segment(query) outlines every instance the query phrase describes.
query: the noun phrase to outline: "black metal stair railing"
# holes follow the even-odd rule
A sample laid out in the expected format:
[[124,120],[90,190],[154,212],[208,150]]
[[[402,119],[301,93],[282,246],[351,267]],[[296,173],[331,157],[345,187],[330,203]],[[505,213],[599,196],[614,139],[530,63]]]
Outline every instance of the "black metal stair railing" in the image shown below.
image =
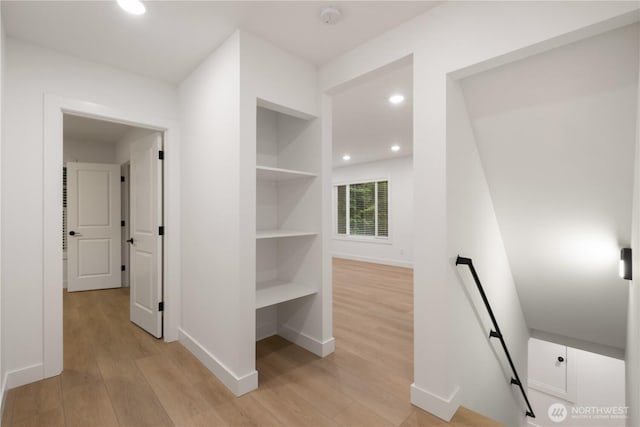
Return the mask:
[[496,319],[473,264],[472,259],[458,256],[456,260],[456,265],[464,265],[468,266],[470,270],[481,296],[492,322],[494,329],[489,332],[489,337],[494,338],[498,338],[501,344],[510,366],[513,374],[511,380],[511,384],[518,386],[526,403],[527,407],[526,415],[535,419],[535,415],[514,364]]

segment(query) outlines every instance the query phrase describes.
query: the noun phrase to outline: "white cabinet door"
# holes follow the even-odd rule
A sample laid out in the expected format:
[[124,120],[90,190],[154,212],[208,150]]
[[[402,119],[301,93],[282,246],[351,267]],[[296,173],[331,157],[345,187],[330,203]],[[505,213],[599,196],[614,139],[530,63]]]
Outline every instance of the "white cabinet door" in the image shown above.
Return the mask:
[[120,166],[115,164],[72,163],[67,163],[68,189],[67,193],[68,225],[68,258],[67,262],[68,274],[68,292],[121,287],[121,280],[120,185]]
[[571,353],[566,346],[531,338],[529,341],[528,363],[529,361],[529,378],[528,385],[532,388],[556,396],[565,400],[574,401],[575,381],[574,369],[572,369],[570,357]]
[[130,166],[130,297],[130,320],[158,338],[162,337],[162,312],[159,307],[162,297],[162,237],[159,233],[159,227],[162,223],[162,170],[159,152],[161,145],[161,134],[155,134],[136,142],[132,148]]

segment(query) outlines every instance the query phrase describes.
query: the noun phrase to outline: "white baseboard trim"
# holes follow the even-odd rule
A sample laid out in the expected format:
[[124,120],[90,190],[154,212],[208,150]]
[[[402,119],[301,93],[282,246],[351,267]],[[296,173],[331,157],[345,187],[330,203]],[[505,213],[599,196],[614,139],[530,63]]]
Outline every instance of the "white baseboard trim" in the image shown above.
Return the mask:
[[308,335],[293,329],[285,325],[278,325],[278,334],[289,341],[321,357],[327,356],[335,351],[335,340],[333,337],[323,342],[320,341]]
[[438,417],[447,422],[449,422],[460,406],[459,398],[459,386],[454,390],[448,398],[443,398],[419,387],[414,382],[411,386],[411,403],[416,406]]
[[413,263],[408,261],[394,260],[378,258],[368,257],[356,255],[341,253],[332,253],[332,257],[365,262],[387,265],[406,268],[413,268]]
[[234,373],[222,363],[191,336],[183,330],[179,328],[179,342],[183,345],[193,354],[228,388],[237,396],[240,396],[256,389],[258,385],[258,374],[256,370],[240,377]]
[[261,340],[277,334],[278,333],[277,328],[277,324],[274,322],[263,323],[256,325],[256,342]]
[[7,372],[6,377],[6,385],[7,389],[10,389],[41,380],[44,379],[44,365],[40,363],[32,365],[13,371]]

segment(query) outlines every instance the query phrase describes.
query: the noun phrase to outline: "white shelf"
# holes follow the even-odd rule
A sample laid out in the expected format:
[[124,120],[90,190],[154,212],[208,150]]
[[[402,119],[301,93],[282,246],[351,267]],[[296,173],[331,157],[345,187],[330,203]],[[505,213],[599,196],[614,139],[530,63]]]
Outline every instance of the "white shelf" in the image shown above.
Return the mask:
[[271,280],[273,281],[258,282],[256,286],[256,309],[258,309],[291,300],[318,293],[318,290],[316,287],[306,284],[288,282],[276,280]]
[[301,171],[278,168],[263,166],[257,166],[256,169],[257,178],[261,180],[274,181],[281,181],[305,178],[312,178],[317,176],[317,174]]
[[304,231],[282,230],[256,230],[256,239],[269,239],[280,238],[295,237],[310,236],[314,236],[318,234],[317,232]]

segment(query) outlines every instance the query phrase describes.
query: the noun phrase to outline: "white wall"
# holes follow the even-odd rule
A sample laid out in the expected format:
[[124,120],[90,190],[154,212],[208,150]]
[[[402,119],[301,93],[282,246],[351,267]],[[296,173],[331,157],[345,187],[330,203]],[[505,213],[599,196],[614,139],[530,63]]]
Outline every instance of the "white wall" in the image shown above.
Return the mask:
[[[2,282],[4,294],[4,325],[11,324],[11,328],[4,327],[6,366],[10,387],[41,379],[43,375],[43,288],[43,104],[44,94],[54,94],[68,98],[88,101],[148,117],[176,118],[177,114],[177,92],[172,86],[8,38],[6,46],[6,65],[3,119],[5,123],[2,158]],[[20,177],[20,186],[8,185]]]
[[64,142],[63,157],[63,163],[72,162],[105,163],[116,163],[116,143],[70,140],[65,138]]
[[[449,82],[447,98],[447,228],[449,260],[455,260],[457,255],[472,259],[522,381],[526,381],[528,330],[518,296],[477,147],[461,88],[458,82]],[[511,370],[498,340],[487,340],[488,331],[494,329],[475,284],[467,267],[449,268],[450,293],[460,302],[452,312],[457,328],[455,332],[458,377],[457,381],[461,388],[460,401],[462,405],[481,413],[488,414],[506,425],[515,426],[524,423],[523,401],[518,389],[510,384]]]
[[240,79],[240,37],[237,31],[199,66],[179,87],[182,131],[182,249],[183,253],[181,341],[197,355],[233,391],[240,395],[238,385],[244,381],[258,384],[248,343],[255,345],[252,336],[246,341],[248,325],[253,326],[253,310],[242,303],[239,296],[241,286],[250,287],[250,283],[241,283],[239,279],[240,272],[239,243],[240,226],[238,214],[241,194],[239,183]]
[[115,144],[114,162],[121,165],[130,161],[131,146],[140,139],[155,133],[158,132],[153,130],[141,128],[133,128],[126,133],[122,139]]
[[332,256],[337,257],[413,268],[413,229],[414,225],[413,196],[413,158],[407,156],[399,158],[373,162],[344,167],[335,168],[332,175],[333,185],[376,179],[389,179],[389,241],[382,239],[374,241],[364,239],[340,237],[335,235],[335,216],[336,208],[335,194],[332,200],[332,216],[334,220],[332,231],[333,238],[331,246]]
[[[568,409],[568,415],[561,425],[566,426],[579,426],[610,427],[625,426],[627,420],[622,416],[607,418],[586,415],[580,417],[587,407],[595,407],[604,409],[610,407],[621,408],[625,407],[625,362],[621,360],[573,348],[566,347],[566,367],[574,371],[567,375],[567,381],[573,382],[569,385],[575,389],[575,396],[571,402],[532,388],[528,389],[529,397],[536,412],[536,418],[533,422],[539,426],[549,427],[558,425],[557,421],[551,420],[548,414],[549,407],[553,404],[560,403]],[[529,358],[536,357],[535,345],[530,345]],[[577,411],[577,415],[572,415],[572,408]],[[632,426],[637,424],[627,424]]]
[[[414,182],[419,183],[414,192],[414,212],[422,216],[415,229],[414,268],[414,382],[412,389],[412,403],[449,420],[460,402],[458,379],[452,374],[464,371],[451,356],[456,350],[456,341],[444,324],[456,324],[455,308],[467,303],[467,298],[454,291],[459,284],[451,270],[453,261],[448,249],[447,220],[447,74],[462,77],[566,43],[633,22],[638,18],[638,5],[633,2],[447,2],[323,65],[320,75],[321,89],[331,91],[358,77],[392,62],[412,54],[414,66]],[[500,419],[514,410],[497,408],[508,405],[497,394],[491,408],[482,411],[485,415]],[[499,305],[496,310],[509,312],[513,308]],[[324,144],[331,144],[331,135],[326,133]],[[330,110],[325,96],[325,115]],[[490,396],[492,392],[483,389],[482,394]]]
[[625,361],[626,365],[626,403],[629,409],[627,426],[633,426],[640,425],[640,380],[640,260],[640,75],[639,77],[638,94],[636,106],[636,136],[633,195],[631,244],[633,261],[632,268],[632,280],[628,284],[628,299],[627,327]]

